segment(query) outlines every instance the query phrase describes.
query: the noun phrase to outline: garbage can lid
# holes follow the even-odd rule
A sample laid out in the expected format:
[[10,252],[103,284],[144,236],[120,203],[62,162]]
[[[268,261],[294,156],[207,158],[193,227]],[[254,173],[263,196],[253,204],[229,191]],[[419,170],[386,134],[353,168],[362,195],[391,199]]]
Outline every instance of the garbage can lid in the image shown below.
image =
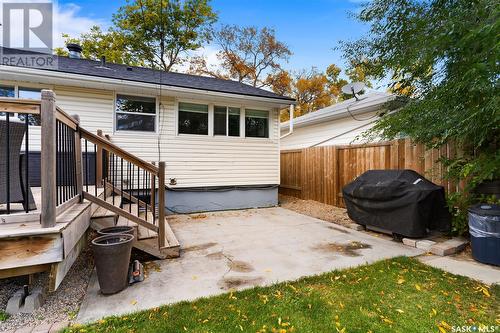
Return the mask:
[[500,216],[500,205],[494,204],[490,204],[480,203],[469,207],[468,212],[483,216]]

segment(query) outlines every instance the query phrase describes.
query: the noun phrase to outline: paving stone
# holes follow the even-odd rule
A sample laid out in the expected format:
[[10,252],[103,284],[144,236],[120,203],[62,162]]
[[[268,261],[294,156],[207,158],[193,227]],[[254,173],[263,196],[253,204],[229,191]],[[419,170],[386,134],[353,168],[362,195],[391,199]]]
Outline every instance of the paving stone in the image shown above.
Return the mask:
[[355,230],[360,231],[365,230],[365,227],[362,225],[360,225],[355,223],[351,223],[347,225],[347,227]]
[[25,296],[24,288],[17,290],[14,294],[8,301],[6,309],[6,313],[10,314],[11,315],[17,314],[21,310],[23,302],[24,302]]
[[49,333],[56,333],[69,326],[69,322],[67,321],[61,321],[63,322],[58,322],[53,324],[49,331]]
[[25,298],[24,305],[21,309],[21,312],[26,313],[30,313],[42,306],[44,301],[44,296],[43,292],[41,288],[36,288]]
[[416,242],[416,248],[427,251],[430,250],[430,249],[436,242],[429,240],[421,240]]
[[403,244],[409,246],[416,247],[416,242],[419,240],[415,239],[407,238],[403,238],[402,240]]
[[433,254],[441,256],[445,256],[457,253],[464,249],[467,244],[468,243],[466,239],[460,237],[456,237],[443,242],[438,243],[432,246],[431,246],[430,250]]
[[47,323],[49,324],[44,324],[36,326],[32,331],[31,333],[49,333],[50,330],[53,323]]

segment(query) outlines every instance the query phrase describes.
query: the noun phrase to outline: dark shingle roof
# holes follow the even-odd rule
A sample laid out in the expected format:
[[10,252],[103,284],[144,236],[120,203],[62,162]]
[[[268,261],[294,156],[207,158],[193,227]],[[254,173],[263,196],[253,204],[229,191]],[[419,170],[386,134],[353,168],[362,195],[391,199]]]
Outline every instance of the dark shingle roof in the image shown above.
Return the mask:
[[[58,65],[56,69],[42,69],[53,71],[67,73],[132,81],[156,84],[162,84],[170,86],[204,90],[218,92],[259,97],[279,99],[286,101],[294,101],[294,99],[276,94],[272,92],[234,81],[174,72],[168,72],[139,67],[130,66],[111,63],[107,63],[103,69],[100,62],[86,59],[77,59],[60,56],[56,56]],[[14,53],[19,53],[24,52],[16,49]],[[6,51],[13,51],[8,49],[0,48]]]

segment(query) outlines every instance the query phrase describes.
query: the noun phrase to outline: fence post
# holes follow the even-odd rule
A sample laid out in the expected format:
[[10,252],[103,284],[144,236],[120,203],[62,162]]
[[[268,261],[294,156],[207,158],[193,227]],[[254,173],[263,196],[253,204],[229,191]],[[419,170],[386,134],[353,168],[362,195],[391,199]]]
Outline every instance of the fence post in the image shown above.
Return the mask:
[[[79,128],[78,126],[74,134],[75,136],[75,157],[76,179],[76,190],[77,194],[80,198],[80,202],[84,201],[83,200],[83,170],[82,157],[81,142],[81,138]],[[75,114],[71,116],[80,124],[80,116]],[[88,172],[88,170],[85,171]]]
[[[95,186],[100,188],[104,185],[102,185],[103,173],[103,150],[101,146],[97,144],[96,154],[95,159],[96,157],[96,182]],[[103,133],[101,129],[97,130],[97,135],[100,137],[104,136],[103,135]]]
[[339,185],[339,171],[338,154],[338,150],[337,146],[333,146],[333,178],[333,193],[334,191],[333,204],[335,206],[339,206],[339,190],[340,192]]
[[165,246],[165,162],[161,161],[163,162],[159,162],[158,185],[158,210],[159,230],[159,234],[158,236],[160,249]]
[[50,90],[42,90],[41,95],[41,205],[41,224],[43,228],[53,227],[56,223],[56,175],[56,112],[55,93]]

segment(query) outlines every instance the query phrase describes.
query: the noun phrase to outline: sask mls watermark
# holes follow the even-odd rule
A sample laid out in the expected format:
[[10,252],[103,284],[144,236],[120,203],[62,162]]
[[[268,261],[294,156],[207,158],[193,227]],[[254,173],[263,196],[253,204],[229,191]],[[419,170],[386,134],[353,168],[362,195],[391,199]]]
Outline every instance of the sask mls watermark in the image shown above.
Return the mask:
[[50,2],[26,2],[0,0],[2,12],[2,20],[0,28],[1,34],[0,60],[2,65],[42,68],[56,68],[57,64],[56,57],[52,55],[53,43],[53,4]]

